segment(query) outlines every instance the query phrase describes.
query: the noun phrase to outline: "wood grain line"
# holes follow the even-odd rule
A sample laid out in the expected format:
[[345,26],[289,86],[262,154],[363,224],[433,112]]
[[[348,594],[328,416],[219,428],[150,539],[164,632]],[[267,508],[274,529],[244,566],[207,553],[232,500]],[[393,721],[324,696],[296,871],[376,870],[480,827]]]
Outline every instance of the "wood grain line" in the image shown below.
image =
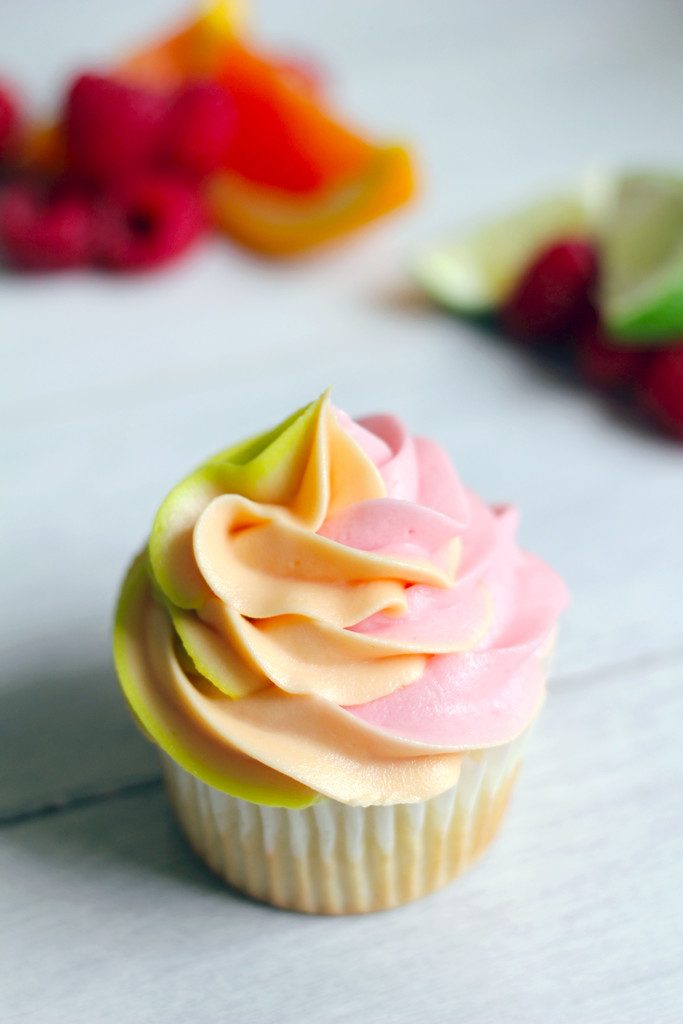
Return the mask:
[[86,809],[116,799],[140,795],[153,791],[161,786],[162,782],[161,776],[157,775],[122,786],[51,802],[23,811],[13,813],[4,817],[0,817],[0,828],[24,824],[36,820],[75,810]]

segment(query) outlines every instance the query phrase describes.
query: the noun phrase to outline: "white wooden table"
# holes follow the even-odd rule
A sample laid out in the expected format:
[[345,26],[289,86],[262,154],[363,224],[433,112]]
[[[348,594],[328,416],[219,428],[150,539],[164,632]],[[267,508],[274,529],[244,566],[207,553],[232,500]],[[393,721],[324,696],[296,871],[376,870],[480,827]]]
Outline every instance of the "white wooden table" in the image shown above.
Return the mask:
[[[414,139],[428,184],[422,204],[346,247],[300,265],[268,266],[217,242],[163,275],[131,280],[89,276],[0,279],[2,507],[2,593],[0,705],[0,1019],[3,1023],[284,1024],[358,1021],[364,1024],[666,1024],[683,1020],[683,827],[681,822],[683,675],[683,449],[625,423],[590,395],[415,299],[404,270],[415,246],[455,224],[569,178],[591,161],[683,164],[683,21],[677,4],[666,0],[459,0],[317,2],[273,0],[258,5],[263,36],[317,54],[334,70],[333,87],[343,107],[385,134]],[[465,479],[492,500],[514,498],[523,507],[523,539],[567,576],[574,600],[563,624],[554,684],[503,834],[483,862],[448,890],[398,911],[364,918],[310,919],[257,906],[222,889],[191,856],[168,816],[154,754],[132,725],[117,691],[109,654],[110,614],[123,566],[146,534],[155,505],[172,483],[205,454],[280,417],[330,384],[350,412],[395,409],[418,431],[446,441]],[[183,9],[179,0],[123,0],[105,6],[82,0],[0,0],[0,65],[43,97],[76,62],[95,61]]]

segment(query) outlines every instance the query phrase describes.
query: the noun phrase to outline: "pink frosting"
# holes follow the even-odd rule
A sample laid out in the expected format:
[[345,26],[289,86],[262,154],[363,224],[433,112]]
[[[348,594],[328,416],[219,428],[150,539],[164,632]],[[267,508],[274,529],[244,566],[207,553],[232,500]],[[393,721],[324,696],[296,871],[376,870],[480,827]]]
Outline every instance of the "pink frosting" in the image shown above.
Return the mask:
[[489,601],[492,615],[486,632],[473,649],[460,653],[435,654],[428,659],[424,673],[417,681],[369,703],[347,707],[347,711],[368,724],[401,737],[446,748],[477,747],[498,742],[501,734],[512,735],[522,730],[535,713],[543,683],[543,656],[551,641],[558,616],[567,602],[566,588],[560,578],[544,562],[519,548],[515,541],[518,513],[509,506],[491,508],[463,487],[446,453],[434,441],[409,436],[399,421],[390,416],[373,416],[357,423],[338,410],[337,419],[379,469],[389,497],[360,504],[322,525],[321,534],[362,550],[409,554],[438,561],[454,537],[460,538],[461,552],[455,585],[447,590],[416,584],[406,588],[407,612],[399,617],[378,613],[352,627],[365,635],[448,646],[459,635],[481,619],[482,602]]

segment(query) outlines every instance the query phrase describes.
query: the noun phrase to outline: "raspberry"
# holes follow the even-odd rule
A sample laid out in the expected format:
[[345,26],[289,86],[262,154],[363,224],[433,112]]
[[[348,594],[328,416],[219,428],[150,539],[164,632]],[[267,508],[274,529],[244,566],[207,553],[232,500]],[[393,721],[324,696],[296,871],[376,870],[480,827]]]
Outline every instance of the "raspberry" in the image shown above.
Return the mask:
[[221,167],[224,163],[236,127],[236,115],[233,103],[226,91],[217,84],[208,81],[192,83],[179,90],[173,101],[166,120],[161,147],[162,157],[170,166],[193,177],[203,177]]
[[83,74],[74,81],[67,98],[64,115],[69,169],[97,183],[110,183],[149,164],[157,149],[167,108],[167,100],[155,93],[95,74]]
[[645,371],[649,361],[649,353],[631,348],[621,347],[603,331],[596,317],[594,317],[579,330],[576,337],[576,351],[579,370],[586,381],[597,388],[608,391],[625,389],[635,386]]
[[145,173],[116,187],[105,199],[100,214],[98,243],[99,257],[104,265],[117,269],[142,269],[157,266],[187,250],[199,236],[204,225],[203,209],[197,190],[182,181],[162,173]]
[[88,200],[74,195],[50,200],[35,189],[24,185],[14,185],[6,189],[0,198],[0,243],[9,262],[20,268],[34,270],[54,270],[82,266],[88,261],[92,246],[92,209]]
[[644,409],[664,428],[673,435],[683,439],[683,338],[678,346],[657,351],[653,356],[640,393],[640,402]]
[[591,288],[595,280],[597,263],[594,248],[583,241],[563,240],[544,250],[530,265],[522,277],[515,291],[501,310],[501,320],[505,329],[520,340],[531,341],[547,338],[555,340],[566,335],[588,305]]
[[1,81],[0,84],[0,163],[11,154],[17,139],[20,127],[20,119],[19,106],[13,91]]

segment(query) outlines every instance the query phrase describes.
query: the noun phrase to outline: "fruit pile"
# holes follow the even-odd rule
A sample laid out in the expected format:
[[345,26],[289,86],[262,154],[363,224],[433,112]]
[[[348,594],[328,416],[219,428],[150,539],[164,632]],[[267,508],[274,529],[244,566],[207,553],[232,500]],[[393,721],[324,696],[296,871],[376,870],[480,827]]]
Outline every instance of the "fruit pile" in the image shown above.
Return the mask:
[[41,126],[28,124],[14,90],[0,82],[0,252],[7,263],[21,269],[46,270],[93,265],[128,271],[154,267],[188,250],[211,227],[256,251],[275,256],[303,252],[357,228],[409,200],[415,185],[410,157],[404,147],[372,143],[340,123],[325,107],[320,76],[312,65],[262,54],[245,42],[236,0],[217,0],[178,31],[137,52],[111,70],[81,73],[70,83],[55,123]]
[[577,192],[543,200],[490,224],[471,235],[425,252],[417,263],[418,281],[434,299],[454,313],[488,319],[504,335],[539,353],[568,351],[579,376],[590,386],[631,403],[665,431],[683,440],[683,180],[660,174],[639,174],[610,179],[590,179]]

